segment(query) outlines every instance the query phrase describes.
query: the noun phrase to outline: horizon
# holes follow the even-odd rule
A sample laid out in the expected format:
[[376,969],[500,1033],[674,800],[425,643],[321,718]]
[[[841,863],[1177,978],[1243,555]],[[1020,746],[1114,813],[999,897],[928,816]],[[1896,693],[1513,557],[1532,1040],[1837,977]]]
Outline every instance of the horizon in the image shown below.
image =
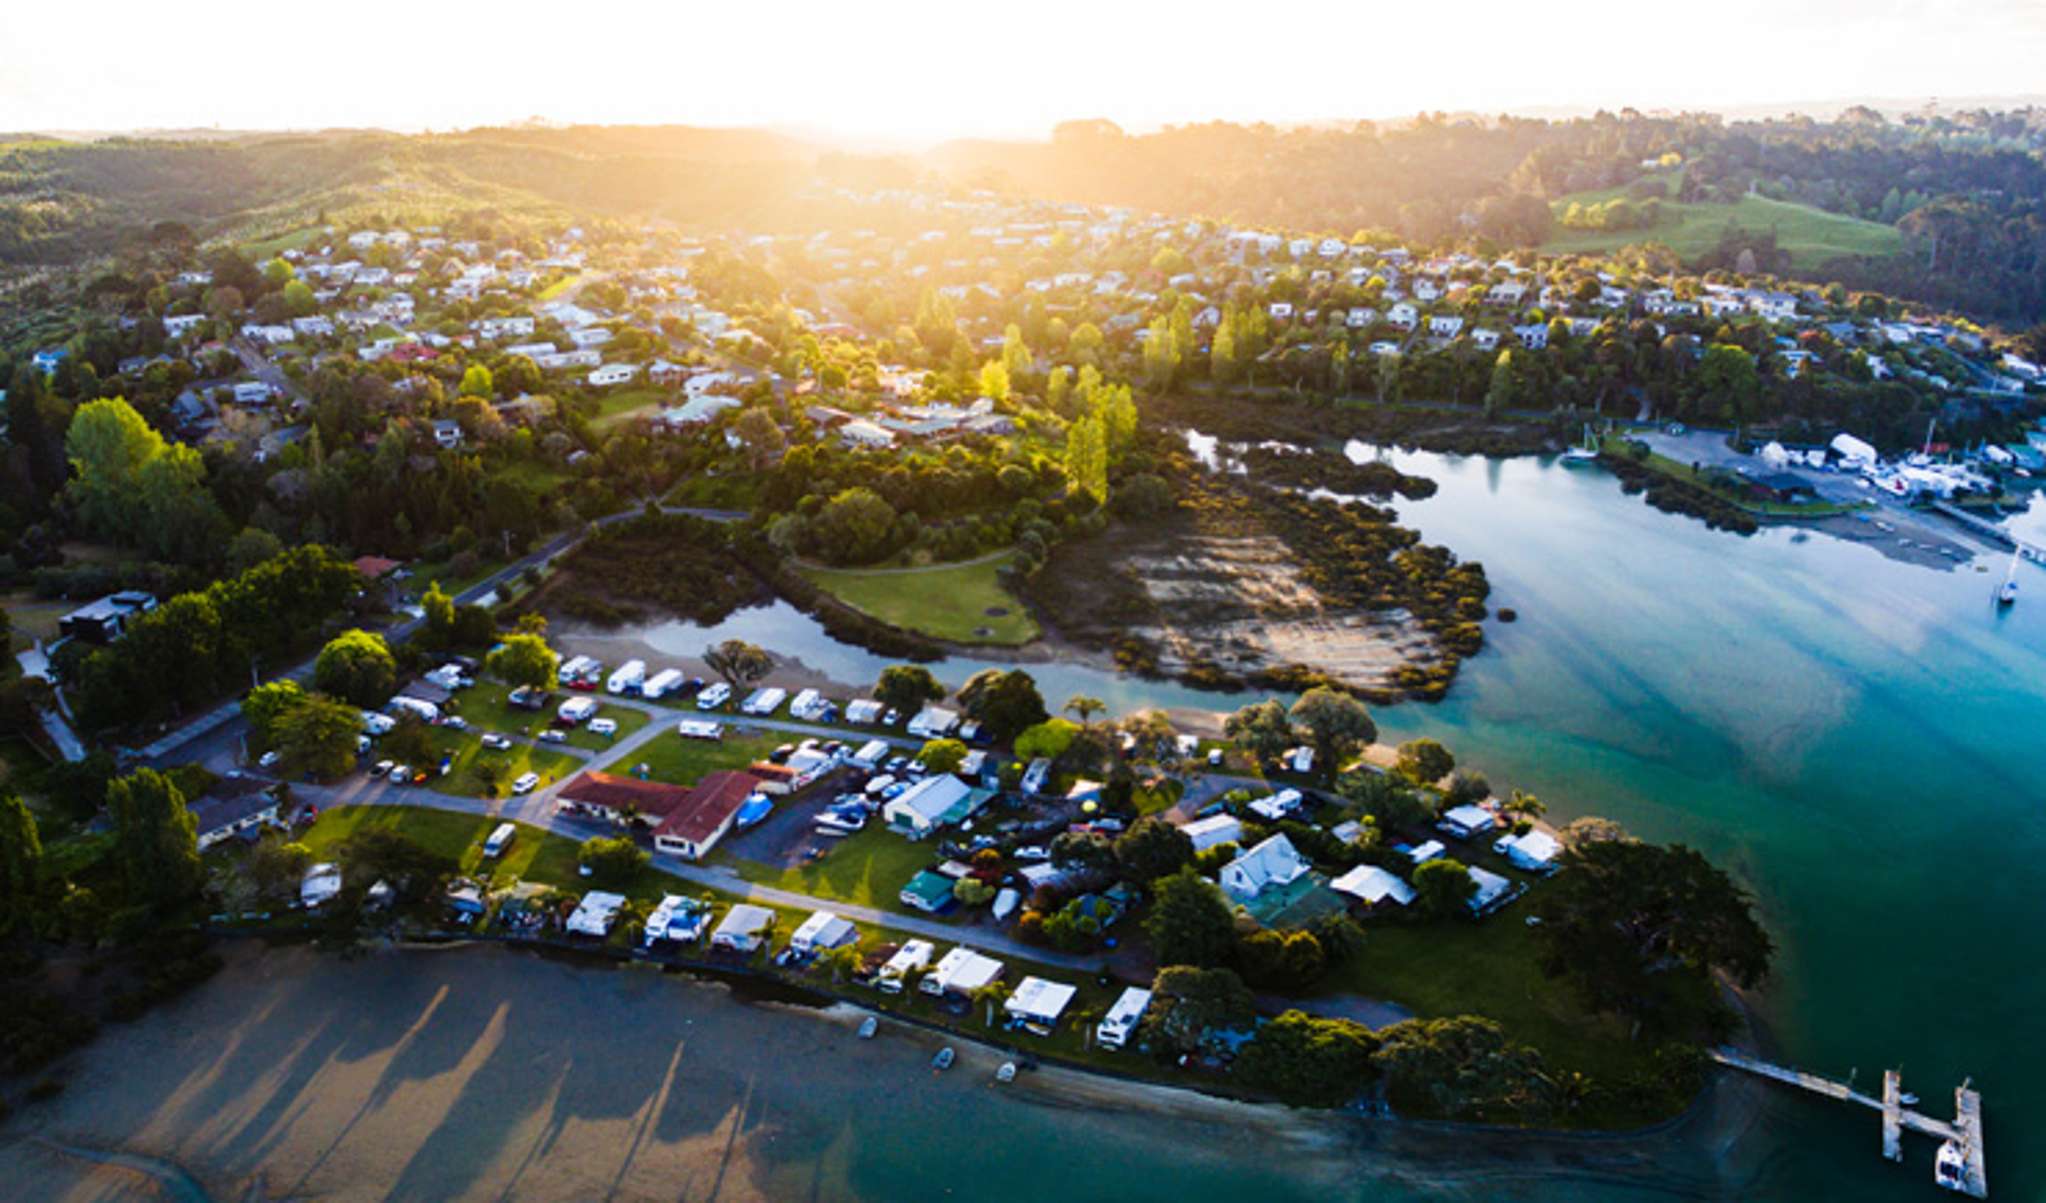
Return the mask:
[[[1505,4],[1482,3],[1459,28],[1512,30],[1463,45],[1447,40],[1427,12],[1362,13],[1308,3],[1283,4],[1233,28],[1139,11],[1098,11],[1064,0],[1037,5],[1029,21],[987,13],[955,14],[916,2],[813,11],[783,2],[735,11],[637,13],[613,2],[588,11],[588,44],[550,55],[518,11],[493,24],[371,0],[345,23],[287,27],[251,3],[214,4],[215,21],[140,6],[120,21],[125,33],[93,47],[101,78],[82,90],[66,56],[35,55],[0,79],[0,125],[22,131],[87,134],[188,130],[265,132],[365,128],[411,133],[511,126],[535,117],[561,125],[666,125],[795,131],[812,138],[904,148],[963,138],[1044,138],[1060,121],[1102,117],[1134,132],[1209,121],[1298,125],[1395,120],[1421,113],[1548,115],[1610,111],[1796,112],[1865,102],[1912,108],[1943,98],[2035,97],[2046,43],[2046,9],[2016,1],[1870,6],[1825,0],[1796,9],[1744,0],[1693,27],[1667,20],[1644,30],[1636,10],[1602,0],[1528,30]],[[60,45],[81,33],[69,10],[0,11],[0,40],[23,46]],[[310,58],[285,86],[263,68]],[[797,24],[807,32],[799,44],[777,42]],[[1663,47],[1681,37],[1680,59]]]

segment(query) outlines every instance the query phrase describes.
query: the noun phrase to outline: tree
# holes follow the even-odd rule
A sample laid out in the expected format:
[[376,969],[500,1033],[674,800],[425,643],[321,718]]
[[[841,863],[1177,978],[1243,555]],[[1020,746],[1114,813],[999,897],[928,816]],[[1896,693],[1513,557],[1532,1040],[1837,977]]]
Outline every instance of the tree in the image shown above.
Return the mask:
[[1725,419],[1737,423],[1745,421],[1760,390],[1760,379],[1754,356],[1738,345],[1720,343],[1709,346],[1700,363],[1698,378],[1706,400],[1717,407],[1712,412]]
[[1291,708],[1288,715],[1293,724],[1305,729],[1315,749],[1317,763],[1325,774],[1332,774],[1351,758],[1361,746],[1376,740],[1377,728],[1366,707],[1349,694],[1324,686],[1316,686],[1304,692]]
[[734,690],[741,689],[765,677],[773,666],[772,657],[763,648],[741,640],[729,639],[707,648],[704,654],[705,665],[722,677]]
[[1114,848],[1116,860],[1127,879],[1140,883],[1146,883],[1177,872],[1192,862],[1194,851],[1192,840],[1177,826],[1155,816],[1148,816],[1139,819],[1117,838]]
[[955,773],[969,752],[964,742],[954,739],[936,739],[925,742],[916,759],[931,773]]
[[229,541],[226,551],[226,566],[229,572],[238,574],[249,570],[281,553],[284,549],[281,540],[269,531],[256,527],[245,527]]
[[1153,882],[1154,898],[1143,925],[1160,965],[1216,966],[1228,962],[1235,942],[1235,916],[1219,888],[1188,866]]
[[538,634],[516,633],[506,636],[500,645],[486,656],[486,667],[489,672],[511,685],[545,689],[556,682],[560,658],[547,644],[544,638]]
[[838,945],[826,950],[818,957],[818,964],[829,972],[834,984],[840,984],[860,970],[864,962],[864,955],[857,942]]
[[361,719],[357,708],[318,693],[304,698],[278,718],[275,730],[276,745],[287,765],[321,779],[332,779],[348,771],[354,762],[356,745],[361,728]]
[[1016,755],[1025,760],[1043,758],[1056,762],[1072,744],[1081,730],[1076,724],[1061,718],[1050,718],[1043,722],[1026,728],[1014,738],[1013,747]]
[[1513,789],[1507,801],[1501,807],[1501,812],[1518,820],[1531,821],[1541,818],[1546,812],[1546,805],[1535,795],[1519,789]]
[[783,431],[764,407],[753,407],[741,411],[732,423],[731,430],[748,449],[752,471],[759,472],[771,456],[785,449],[787,441]]
[[945,697],[946,691],[927,668],[919,665],[892,665],[882,670],[873,691],[873,696],[885,706],[908,716],[922,709],[927,702],[934,702]]
[[0,934],[34,920],[34,905],[41,882],[43,852],[35,819],[20,796],[10,791],[0,791]]
[[65,449],[76,475],[67,489],[81,522],[90,530],[109,538],[131,538],[139,517],[140,479],[144,466],[166,453],[167,443],[124,398],[103,398],[85,402],[73,415],[65,437]]
[[1536,935],[1544,945],[1544,967],[1550,974],[1575,978],[1594,1006],[1646,1019],[1665,1013],[1675,978],[1723,972],[1744,988],[1753,988],[1767,975],[1774,955],[1774,943],[1755,916],[1752,899],[1726,874],[1689,847],[1653,845],[1624,838],[1567,843],[1555,881],[1543,891],[1535,912],[1542,920]]
[[1258,1028],[1256,1037],[1242,1049],[1232,1071],[1251,1084],[1291,1102],[1334,1107],[1354,1098],[1378,1077],[1374,1059],[1381,1045],[1378,1037],[1362,1024],[1350,1019],[1313,1017],[1297,1010],[1288,1010]]
[[590,870],[591,880],[601,888],[613,889],[628,886],[650,861],[650,855],[630,838],[621,837],[595,837],[585,840],[580,847],[580,864]]
[[493,375],[489,368],[480,363],[470,363],[465,370],[459,388],[459,395],[487,399],[494,397],[495,389]]
[[434,648],[450,647],[455,638],[456,608],[453,598],[441,588],[439,581],[431,581],[421,598],[421,607],[426,625],[423,642]]
[[1108,494],[1107,472],[1108,460],[1106,435],[1102,421],[1097,415],[1075,420],[1069,428],[1064,460],[1069,492],[1090,496],[1096,505],[1106,501]]
[[1156,1048],[1184,1053],[1196,1052],[1208,1032],[1240,1029],[1255,1020],[1255,998],[1235,973],[1225,968],[1205,969],[1182,965],[1168,965],[1160,969],[1153,982],[1153,1000],[1142,1026],[1147,1040]]
[[1374,1064],[1385,1077],[1390,1099],[1404,1109],[1447,1116],[1477,1118],[1536,1109],[1544,1099],[1546,1079],[1539,1053],[1510,1041],[1499,1024],[1487,1018],[1467,1016],[1406,1020],[1381,1030]]
[[1484,398],[1484,412],[1487,418],[1495,416],[1499,411],[1511,408],[1514,402],[1515,386],[1512,351],[1508,349],[1499,353],[1492,371],[1488,388]]
[[1010,740],[1023,730],[1046,720],[1048,715],[1042,698],[1031,675],[1020,669],[1003,670],[987,669],[974,674],[959,691],[959,701],[964,713],[981,723],[992,739],[999,741]]
[[303,703],[307,695],[296,680],[284,678],[253,687],[242,700],[241,712],[249,724],[255,745],[263,750],[274,747],[277,741],[278,725],[283,716]]
[[1107,703],[1096,697],[1085,695],[1075,695],[1067,700],[1062,708],[1063,712],[1077,715],[1083,727],[1091,727],[1091,716],[1107,710]]
[[1607,841],[1622,841],[1630,839],[1622,826],[1616,822],[1599,816],[1587,815],[1574,820],[1565,827],[1561,834],[1561,842],[1568,847],[1583,847],[1596,842]]
[[1338,793],[1359,804],[1381,830],[1390,832],[1408,829],[1422,825],[1434,817],[1434,807],[1404,778],[1367,769],[1359,769],[1343,776],[1337,783]]
[[314,680],[316,689],[364,708],[373,708],[383,705],[396,690],[396,661],[381,635],[357,628],[342,632],[324,647],[315,661]]
[[1238,746],[1261,762],[1277,759],[1293,744],[1294,734],[1285,709],[1278,701],[1269,699],[1240,708],[1225,720],[1224,731]]
[[1431,738],[1416,738],[1400,745],[1395,762],[1395,770],[1408,780],[1418,785],[1434,785],[1455,769],[1455,758],[1441,743]]
[[1065,831],[1054,838],[1049,849],[1051,863],[1062,870],[1076,870],[1083,873],[1100,873],[1112,870],[1116,862],[1114,847],[1103,834],[1089,831]]
[[996,891],[995,887],[976,877],[966,876],[955,881],[952,893],[955,899],[965,906],[974,907],[986,904],[995,896]]
[[999,403],[1005,403],[1010,399],[1011,379],[1008,367],[1002,360],[988,360],[980,369],[978,380],[980,394]]
[[179,787],[171,778],[152,769],[144,768],[109,782],[106,800],[114,822],[116,837],[114,851],[133,899],[158,904],[179,903],[196,892],[204,876],[197,848],[196,819]]
[[495,373],[494,383],[497,389],[510,396],[522,396],[536,393],[544,385],[544,376],[534,360],[525,355],[515,355],[504,360]]
[[1464,864],[1452,858],[1440,857],[1420,865],[1413,873],[1413,884],[1422,912],[1436,918],[1447,918],[1464,914],[1478,887]]
[[1262,929],[1240,937],[1236,949],[1237,968],[1246,981],[1256,987],[1293,991],[1303,990],[1318,981],[1326,972],[1328,959],[1319,939],[1314,933],[1304,930],[1280,931]]
[[243,867],[260,897],[278,899],[295,897],[304,874],[313,862],[313,854],[305,844],[266,837],[250,850]]
[[1377,400],[1384,404],[1400,399],[1402,377],[1402,355],[1396,354],[1376,354],[1375,384]]
[[879,558],[889,550],[897,518],[896,510],[877,493],[863,485],[841,490],[821,507],[813,521],[816,539],[826,547],[826,557],[838,563],[863,564]]
[[396,829],[385,827],[365,827],[352,834],[336,850],[336,859],[343,871],[344,893],[349,909],[358,908],[362,899],[377,882],[384,882],[400,904],[413,904],[438,895],[444,882],[458,870],[456,861],[425,846]]
[[985,1007],[986,1019],[986,1026],[992,1027],[996,1009],[1006,1002],[1011,993],[1010,988],[1000,980],[993,980],[974,989],[969,996],[974,1005]]

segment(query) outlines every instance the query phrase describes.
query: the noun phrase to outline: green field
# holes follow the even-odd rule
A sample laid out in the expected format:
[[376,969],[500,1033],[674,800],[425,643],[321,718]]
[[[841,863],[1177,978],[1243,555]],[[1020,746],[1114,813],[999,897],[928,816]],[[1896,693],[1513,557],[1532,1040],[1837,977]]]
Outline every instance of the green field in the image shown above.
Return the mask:
[[[507,700],[511,689],[500,684],[485,682],[458,695],[455,712],[479,729],[530,737],[552,726],[555,707],[568,697],[576,695],[563,691],[555,692],[556,701],[546,709],[535,711],[511,706]],[[602,752],[645,725],[651,719],[647,713],[632,707],[603,705],[596,716],[614,720],[619,725],[616,734],[609,737],[593,733],[585,724],[570,730],[568,742],[571,746]],[[591,695],[602,703],[602,695]]]
[[657,389],[635,388],[611,393],[600,400],[591,423],[593,429],[604,430],[661,405],[669,395]]
[[670,730],[615,762],[601,766],[604,771],[629,776],[636,764],[647,764],[650,779],[678,785],[694,785],[704,774],[721,769],[741,769],[764,758],[789,737],[773,733],[751,734],[727,727],[726,737],[717,741],[688,739]]
[[[542,786],[556,782],[581,770],[585,765],[581,759],[560,751],[524,743],[516,743],[504,750],[484,750],[476,731],[462,732],[436,726],[428,730],[438,752],[453,757],[449,774],[428,781],[432,788],[450,794],[473,797],[503,796],[509,789],[510,782],[527,771],[540,774]],[[469,771],[480,757],[489,757],[503,765],[502,785],[493,793]],[[425,766],[429,771],[437,771],[437,764]]]
[[1041,631],[1025,607],[998,582],[997,573],[1012,557],[1007,553],[964,564],[911,569],[833,569],[806,566],[801,570],[806,577],[853,608],[894,626],[952,642],[1018,646],[1037,638]]
[[301,229],[256,241],[245,243],[242,247],[242,253],[251,260],[259,262],[273,258],[287,250],[304,248],[322,233],[319,227],[309,226]]
[[[1655,226],[1643,229],[1601,231],[1564,229],[1559,223],[1552,237],[1538,249],[1547,254],[1598,253],[1641,242],[1663,243],[1689,263],[1716,248],[1723,228],[1730,222],[1748,230],[1776,230],[1778,245],[1790,254],[1796,267],[1809,268],[1841,255],[1886,255],[1901,249],[1902,234],[1894,227],[1826,212],[1813,207],[1747,194],[1731,205],[1661,201],[1661,218]],[[1628,194],[1625,186],[1568,195],[1551,203],[1558,218],[1573,203],[1589,205]]]
[[886,830],[877,818],[860,831],[842,839],[828,841],[828,854],[821,860],[795,867],[768,866],[732,854],[721,858],[745,880],[810,895],[907,914],[924,915],[901,904],[898,891],[917,871],[931,867],[936,862],[930,845],[913,841]]

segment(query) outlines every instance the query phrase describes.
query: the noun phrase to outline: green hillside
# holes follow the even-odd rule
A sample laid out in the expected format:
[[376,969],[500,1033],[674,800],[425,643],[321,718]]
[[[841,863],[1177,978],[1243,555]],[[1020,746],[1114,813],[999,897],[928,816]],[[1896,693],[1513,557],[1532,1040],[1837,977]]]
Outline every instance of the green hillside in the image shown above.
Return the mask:
[[[1807,206],[1746,194],[1731,204],[1691,203],[1662,200],[1658,224],[1648,228],[1603,231],[1568,229],[1558,225],[1555,234],[1539,248],[1548,254],[1606,252],[1632,243],[1655,242],[1668,246],[1689,263],[1718,247],[1721,232],[1729,222],[1751,231],[1776,230],[1779,247],[1789,253],[1796,268],[1812,269],[1835,257],[1852,255],[1881,256],[1900,250],[1902,235],[1894,227],[1831,213]],[[1626,187],[1575,193],[1551,203],[1559,218],[1573,202],[1588,206],[1628,194]]]

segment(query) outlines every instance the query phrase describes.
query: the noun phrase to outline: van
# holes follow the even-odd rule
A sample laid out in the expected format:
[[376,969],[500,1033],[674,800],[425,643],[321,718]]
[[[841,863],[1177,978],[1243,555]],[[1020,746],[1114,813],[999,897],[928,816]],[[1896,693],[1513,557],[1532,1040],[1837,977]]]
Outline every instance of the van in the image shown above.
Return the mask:
[[513,823],[505,822],[498,825],[492,832],[484,844],[483,855],[485,859],[495,859],[502,856],[515,839],[516,829]]
[[719,682],[706,687],[697,697],[696,702],[699,709],[706,710],[716,709],[724,705],[732,696],[732,689],[727,683]]

